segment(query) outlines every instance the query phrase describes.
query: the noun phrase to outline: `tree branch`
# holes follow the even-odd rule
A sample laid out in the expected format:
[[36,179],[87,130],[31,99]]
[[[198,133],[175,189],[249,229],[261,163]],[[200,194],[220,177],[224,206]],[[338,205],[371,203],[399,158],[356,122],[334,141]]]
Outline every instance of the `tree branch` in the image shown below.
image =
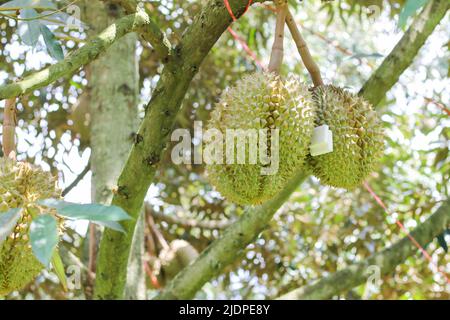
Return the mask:
[[164,291],[157,296],[156,299],[191,299],[199,289],[207,282],[221,273],[222,270],[242,255],[247,245],[253,242],[263,230],[267,228],[269,222],[275,213],[303,181],[306,176],[302,173],[298,173],[283,190],[272,199],[258,207],[249,207],[239,220],[226,229],[220,238],[214,241],[195,261],[185,268],[165,287]]
[[[232,21],[230,16],[222,1],[210,0],[202,9],[184,34],[180,44],[174,49],[174,53],[170,55],[149,103],[146,108],[146,114],[137,133],[142,139],[137,139],[135,144],[132,148],[127,161],[118,180],[117,191],[111,203],[121,207],[131,216],[135,219],[124,222],[125,234],[108,229],[103,234],[98,260],[95,297],[99,299],[119,299],[123,297],[130,247],[137,218],[143,205],[143,201],[149,186],[153,179],[163,151],[171,133],[177,113],[193,77],[198,71],[200,65],[212,47]],[[229,0],[235,15],[240,18],[248,4],[248,0]]]
[[226,228],[232,224],[232,222],[227,220],[220,220],[200,221],[195,219],[183,218],[176,216],[169,215],[152,210],[151,205],[147,203],[145,205],[146,212],[151,215],[156,219],[164,221],[170,224],[175,224],[181,226],[185,228],[195,228],[210,229],[214,229],[218,230]]
[[154,33],[155,41],[159,38],[159,30],[146,13],[140,11],[135,14],[129,15],[119,19],[96,37],[88,42],[82,47],[70,54],[63,60],[47,68],[32,74],[19,81],[9,84],[0,87],[0,100],[14,97],[31,92],[35,89],[45,86],[55,81],[64,76],[71,75],[81,67],[96,59],[101,53],[105,51],[117,40],[126,34],[137,31],[138,33],[145,27],[147,33]]
[[[381,275],[385,275],[393,271],[397,265],[401,263],[407,258],[417,252],[417,247],[415,247],[408,237],[404,237],[402,240],[378,253],[370,257],[364,261],[350,266],[329,276],[325,277],[310,285],[296,289],[278,298],[279,299],[329,299],[341,292],[351,289],[363,283],[367,280],[367,271],[370,266],[376,266],[380,268]],[[419,225],[411,234],[423,247],[450,226],[450,198],[433,214],[424,222]]]
[[384,97],[387,92],[398,80],[403,71],[412,63],[418,52],[429,36],[445,15],[450,6],[449,0],[434,0],[429,2],[421,12],[414,20],[409,28],[388,56],[384,59],[382,63],[363,86],[359,93],[374,105],[377,105]]
[[[156,24],[151,23],[146,27],[142,28],[140,35],[144,40],[150,43],[159,56],[163,61],[167,61],[167,57],[171,52],[171,44],[165,34],[160,30]],[[102,0],[102,1],[119,5],[123,8],[126,14],[133,14],[137,12],[144,12],[151,17],[151,13],[148,10],[140,8],[137,1],[133,0]]]
[[[197,291],[207,282],[217,275],[228,265],[240,257],[238,253],[243,252],[244,248],[254,240],[258,235],[268,224],[275,213],[283,203],[304,179],[303,175],[299,174],[293,178],[286,188],[279,193],[275,198],[264,204],[258,207],[250,208],[243,214],[241,218],[228,228],[221,237],[213,242],[196,260],[183,270],[165,287],[164,291],[155,298],[159,299],[188,299],[193,297]],[[384,73],[389,74],[397,79],[404,70],[395,68],[388,70],[384,68],[382,71],[375,71],[380,75],[379,80],[373,80],[372,85],[368,87],[367,91],[360,93],[363,97],[369,100],[373,96],[373,90],[380,90],[376,93],[384,95],[389,88],[378,85],[378,81],[382,81]],[[434,27],[440,22],[436,17],[444,17],[441,13],[433,11],[431,14],[427,11],[423,11],[420,15],[418,19],[424,19],[424,16],[428,19],[434,22]],[[398,56],[397,50],[401,50],[402,54],[407,54],[402,46],[398,49],[398,45],[391,54]],[[403,36],[412,41],[414,40],[409,37],[410,30]],[[436,2],[441,4],[441,0],[432,1],[433,9]],[[413,24],[410,28],[417,29]],[[399,42],[405,42],[404,37]],[[415,54],[419,51],[414,49]],[[374,101],[370,100],[375,105]]]
[[4,109],[4,113],[2,131],[3,153],[6,157],[15,158],[16,146],[15,140],[16,118],[16,97],[6,100]]
[[78,176],[61,192],[61,196],[64,197],[75,187],[78,185],[78,184],[90,170],[90,161]]

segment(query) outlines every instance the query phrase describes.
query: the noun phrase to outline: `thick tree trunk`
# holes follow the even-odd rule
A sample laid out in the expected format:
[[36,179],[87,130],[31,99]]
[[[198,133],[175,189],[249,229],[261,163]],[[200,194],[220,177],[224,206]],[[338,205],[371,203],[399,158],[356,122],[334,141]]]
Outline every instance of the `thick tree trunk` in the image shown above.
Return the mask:
[[[137,107],[139,90],[138,71],[138,62],[136,54],[137,35],[130,33],[114,43],[107,52],[87,68],[88,86],[90,101],[89,105],[91,129],[90,139],[92,152],[91,157],[92,181],[92,198],[94,202],[109,204],[112,198],[115,185],[132,145],[132,133],[138,128],[138,111]],[[131,256],[133,256],[127,283],[127,298],[145,299],[145,276],[141,261],[143,252],[142,227],[137,227]],[[118,6],[97,1],[85,1],[85,20],[90,27],[89,34],[96,35],[123,14]],[[100,236],[97,234],[95,246],[96,247]],[[141,225],[143,220],[139,219]]]

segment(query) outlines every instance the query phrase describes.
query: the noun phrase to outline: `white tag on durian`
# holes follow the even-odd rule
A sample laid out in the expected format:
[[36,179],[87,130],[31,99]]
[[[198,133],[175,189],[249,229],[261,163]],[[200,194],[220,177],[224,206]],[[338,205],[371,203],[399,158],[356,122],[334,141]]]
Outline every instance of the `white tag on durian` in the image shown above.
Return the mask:
[[314,128],[310,148],[310,152],[311,156],[316,156],[332,152],[333,150],[333,139],[332,132],[329,128],[329,126],[325,124]]

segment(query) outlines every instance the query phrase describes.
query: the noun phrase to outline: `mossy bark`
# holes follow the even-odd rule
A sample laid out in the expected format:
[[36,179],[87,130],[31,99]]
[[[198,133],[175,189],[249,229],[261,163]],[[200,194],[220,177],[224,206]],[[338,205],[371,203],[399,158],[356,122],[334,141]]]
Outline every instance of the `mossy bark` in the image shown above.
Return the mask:
[[[136,33],[129,33],[113,43],[109,49],[103,55],[86,67],[86,71],[88,80],[90,125],[91,166],[92,176],[92,199],[97,203],[110,204],[115,186],[132,144],[132,134],[137,130],[139,122],[138,114],[139,88],[138,58],[136,54],[137,38]],[[136,229],[132,248],[132,252],[128,275],[126,297],[134,299],[145,299],[146,290],[145,283],[145,275],[142,262],[143,250],[143,230],[142,226]],[[84,6],[86,21],[90,26],[89,35],[96,35],[123,14],[121,9],[118,5],[107,4],[97,1],[86,1]],[[94,247],[99,243],[101,233],[97,232]],[[143,219],[139,219],[139,225],[143,223]]]
[[400,76],[408,67],[412,63],[418,52],[433,31],[446,14],[450,6],[450,1],[446,0],[435,0],[429,2],[418,16],[413,22],[409,28],[391,52],[383,61],[379,68],[372,75],[359,92],[359,94],[364,96],[366,100],[376,105],[384,98],[386,94],[398,80]]
[[[152,181],[161,158],[161,154],[169,138],[178,111],[192,79],[197,72],[202,62],[212,47],[232,21],[230,16],[224,5],[223,1],[211,0],[204,5],[201,11],[195,18],[192,25],[185,32],[180,43],[169,56],[156,88],[146,109],[146,113],[138,132],[138,136],[120,176],[117,185],[117,192],[113,199],[112,203],[123,208],[135,219],[139,216],[143,201],[149,186]],[[132,220],[122,223],[127,233],[125,234],[106,229],[101,241],[96,279],[95,297],[99,299],[118,299],[123,298],[131,242],[136,220]],[[243,13],[247,5],[248,0],[229,0],[234,12],[238,18]]]

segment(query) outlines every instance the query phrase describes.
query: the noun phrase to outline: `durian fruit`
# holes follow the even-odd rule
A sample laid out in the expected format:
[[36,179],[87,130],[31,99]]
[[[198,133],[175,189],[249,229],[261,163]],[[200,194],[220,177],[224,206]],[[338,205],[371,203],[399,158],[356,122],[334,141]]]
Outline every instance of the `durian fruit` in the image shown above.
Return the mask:
[[[211,114],[211,118],[207,125],[208,129],[218,129],[223,136],[223,140],[226,141],[226,129],[267,129],[267,154],[271,156],[271,146],[270,129],[279,129],[278,160],[278,167],[274,174],[261,174],[261,169],[271,166],[261,163],[258,152],[257,164],[252,164],[249,158],[249,147],[247,143],[245,164],[226,164],[226,142],[223,149],[223,164],[208,164],[206,167],[210,181],[224,197],[238,204],[259,204],[271,198],[284,187],[293,174],[302,168],[307,154],[312,132],[314,125],[314,105],[311,94],[306,85],[302,84],[298,79],[292,76],[284,80],[275,73],[264,72],[247,75],[237,82],[231,89],[224,91],[219,102]],[[258,139],[258,149],[260,144],[265,139]],[[204,151],[209,146],[206,141]]]
[[[33,215],[34,216],[41,214],[41,210],[40,206],[36,204],[37,200],[49,198],[60,198],[60,192],[56,186],[56,180],[48,173],[39,168],[24,162],[16,162],[6,158],[0,158],[0,215],[10,209],[15,208],[22,208],[20,218],[11,234],[0,245],[0,296],[5,295],[15,290],[21,289],[38,275],[44,267],[37,259],[34,255],[29,240],[29,230]],[[52,213],[47,209],[45,213]]]
[[326,85],[315,88],[313,95],[317,110],[316,126],[328,125],[333,135],[333,152],[313,157],[308,155],[308,166],[316,177],[323,183],[334,187],[343,188],[351,190],[360,185],[363,181],[373,170],[383,150],[384,140],[383,131],[377,114],[373,109],[370,103],[364,100],[363,98],[331,85]]

